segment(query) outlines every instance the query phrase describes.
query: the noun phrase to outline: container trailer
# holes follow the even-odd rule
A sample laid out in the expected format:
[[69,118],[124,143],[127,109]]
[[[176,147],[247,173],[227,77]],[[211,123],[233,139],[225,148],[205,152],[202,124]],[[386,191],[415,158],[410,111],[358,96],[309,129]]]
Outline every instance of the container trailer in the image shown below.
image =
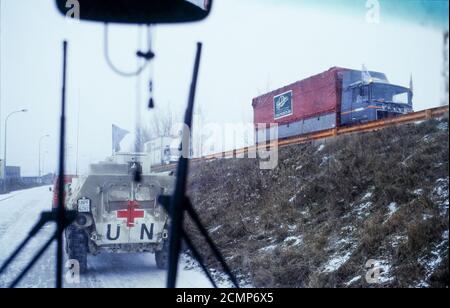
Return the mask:
[[[384,73],[333,67],[326,72],[307,78],[253,99],[254,121],[256,132],[256,144],[277,138],[282,139],[334,128],[341,126],[347,126],[396,116],[413,112],[412,100],[413,98],[412,83],[410,88],[391,84]],[[269,124],[278,124],[278,134],[271,134]]]

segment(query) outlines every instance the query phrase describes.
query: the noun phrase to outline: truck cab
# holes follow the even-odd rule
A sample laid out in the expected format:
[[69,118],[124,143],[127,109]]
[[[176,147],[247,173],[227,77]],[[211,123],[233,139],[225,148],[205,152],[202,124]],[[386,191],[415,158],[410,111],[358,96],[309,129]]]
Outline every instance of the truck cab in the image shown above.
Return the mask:
[[343,126],[384,119],[413,112],[412,102],[413,96],[412,89],[397,85],[391,84],[383,73],[370,72],[370,77],[366,78],[361,78],[363,71],[347,71],[342,73],[342,89],[341,112],[341,125]]

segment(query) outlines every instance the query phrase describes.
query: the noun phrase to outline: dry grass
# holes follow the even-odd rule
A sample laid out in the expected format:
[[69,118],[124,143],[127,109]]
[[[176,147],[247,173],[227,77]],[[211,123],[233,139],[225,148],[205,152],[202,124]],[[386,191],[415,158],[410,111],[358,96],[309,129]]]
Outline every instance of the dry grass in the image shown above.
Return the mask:
[[[446,185],[447,195],[435,196],[438,179],[448,179],[448,128],[448,117],[440,121],[433,120],[422,123],[399,126],[372,133],[342,137],[327,142],[326,146],[320,153],[316,145],[299,145],[281,149],[279,167],[272,171],[260,171],[256,160],[246,159],[218,160],[193,166],[190,182],[190,195],[204,222],[211,229],[213,237],[225,254],[235,272],[244,275],[257,287],[344,287],[353,278],[362,275],[361,279],[347,286],[358,287],[371,287],[364,280],[366,262],[370,259],[384,260],[391,265],[389,282],[377,286],[403,287],[417,286],[421,281],[436,287],[448,286],[448,238],[440,257],[444,260],[432,273],[419,260],[431,255],[433,248],[441,242],[443,233],[448,229],[448,210],[443,213],[442,203],[448,200],[448,180]],[[349,254],[348,260],[334,271],[323,271],[327,262],[335,256]],[[186,227],[204,252],[211,266],[218,266],[189,222]],[[396,212],[389,217],[390,203],[396,203]],[[289,238],[300,239],[298,243],[284,241]]]

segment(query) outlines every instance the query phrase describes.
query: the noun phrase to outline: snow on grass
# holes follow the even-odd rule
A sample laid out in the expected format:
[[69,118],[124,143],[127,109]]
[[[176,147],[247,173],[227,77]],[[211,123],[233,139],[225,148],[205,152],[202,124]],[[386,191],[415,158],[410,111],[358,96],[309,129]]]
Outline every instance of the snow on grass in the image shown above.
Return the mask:
[[289,203],[292,203],[296,200],[297,196],[293,196],[293,197],[289,199]]
[[333,272],[337,270],[349,260],[352,254],[352,252],[346,252],[345,254],[341,255],[338,254],[333,256],[324,266],[324,270],[322,271],[325,273],[329,273]]
[[258,251],[265,252],[271,252],[277,248],[278,246],[277,244],[273,244],[268,246],[258,249],[260,250]]
[[[210,268],[209,271],[214,280],[219,288],[232,288],[235,287],[227,275],[221,271],[217,270],[213,268]],[[203,274],[203,270],[202,269],[197,262],[197,261],[187,254],[183,254],[180,260],[184,270],[188,272],[192,272],[196,273]],[[244,288],[253,288],[248,278],[239,274],[235,277],[239,283],[239,287]],[[209,281],[205,281],[203,288],[211,288]]]
[[353,253],[356,248],[355,240],[350,237],[345,237],[338,240],[333,241],[333,242],[327,250],[330,251],[336,251],[331,257],[325,264],[323,267],[323,273],[329,273],[333,272],[337,270],[349,260]]
[[293,232],[297,230],[297,225],[288,225],[288,230],[289,232]]
[[424,268],[426,272],[425,279],[421,281],[418,285],[418,287],[429,287],[428,281],[433,274],[439,267],[443,261],[442,255],[444,255],[446,250],[448,250],[449,236],[449,232],[447,229],[442,235],[442,241],[438,244],[434,246],[433,250],[429,254],[418,259],[418,261]]
[[299,246],[303,244],[303,236],[291,236],[284,239],[284,245],[291,246]]
[[426,135],[421,139],[426,143],[430,143],[433,139],[434,138],[428,135]]
[[345,287],[346,285],[347,287],[359,281],[360,279],[361,281],[361,276],[357,276],[353,278],[349,281],[345,283]]
[[440,215],[445,216],[443,215],[447,215],[449,208],[449,179],[448,177],[445,179],[441,178],[436,181],[436,185],[433,191],[432,192],[432,199],[439,207],[440,211]]
[[398,208],[397,203],[393,202],[391,202],[388,206],[388,210],[387,217],[385,221],[386,223],[398,210]]
[[437,128],[442,131],[448,131],[449,127],[448,128],[448,123],[446,122],[441,122],[441,123],[437,125]]
[[221,228],[222,228],[222,225],[220,225],[218,226],[213,228],[209,230],[209,233],[213,233],[217,231]]
[[369,200],[373,195],[373,193],[372,192],[368,192],[363,196],[362,201]]
[[395,248],[402,244],[406,243],[408,239],[409,238],[405,235],[397,235],[393,236],[391,241],[390,242],[392,246],[393,247]]
[[430,214],[423,214],[422,216],[422,220],[424,221],[432,219],[434,216]]
[[376,266],[379,270],[378,284],[385,284],[393,281],[394,279],[395,278],[391,276],[391,265],[386,261],[377,261],[377,265]]
[[326,156],[324,156],[321,161],[320,165],[318,166],[322,167],[327,164],[328,164],[331,158],[332,157]]
[[414,190],[413,194],[417,196],[421,196],[423,193],[423,189],[417,189],[415,190]]
[[354,233],[352,232],[356,231],[356,227],[351,225],[346,225],[348,226],[344,226],[341,230],[343,231],[341,232],[350,233]]
[[324,150],[325,149],[325,145],[323,144],[322,144],[318,147],[317,152],[320,152]]
[[371,201],[360,204],[357,208],[356,206],[355,210],[359,218],[367,217],[370,213],[368,211],[372,205],[372,203],[373,202],[369,202]]

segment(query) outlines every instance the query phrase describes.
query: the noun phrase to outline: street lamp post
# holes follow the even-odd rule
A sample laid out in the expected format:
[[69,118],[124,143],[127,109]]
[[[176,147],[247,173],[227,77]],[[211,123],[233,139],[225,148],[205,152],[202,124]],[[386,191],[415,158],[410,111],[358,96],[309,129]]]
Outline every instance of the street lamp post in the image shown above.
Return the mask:
[[43,153],[42,164],[42,172],[45,176],[46,172],[45,166],[46,160],[46,156],[48,155],[48,151],[46,151]]
[[42,142],[45,138],[49,138],[51,136],[47,134],[47,135],[42,136],[39,141],[39,171],[38,175],[40,179],[42,174],[41,171],[41,150]]
[[6,192],[7,170],[7,126],[9,118],[13,115],[19,113],[23,113],[29,111],[26,109],[21,109],[23,110],[19,110],[9,113],[5,119],[5,124],[4,135],[5,133],[4,140],[4,161],[3,159],[4,167],[4,172],[3,187],[3,191]]

